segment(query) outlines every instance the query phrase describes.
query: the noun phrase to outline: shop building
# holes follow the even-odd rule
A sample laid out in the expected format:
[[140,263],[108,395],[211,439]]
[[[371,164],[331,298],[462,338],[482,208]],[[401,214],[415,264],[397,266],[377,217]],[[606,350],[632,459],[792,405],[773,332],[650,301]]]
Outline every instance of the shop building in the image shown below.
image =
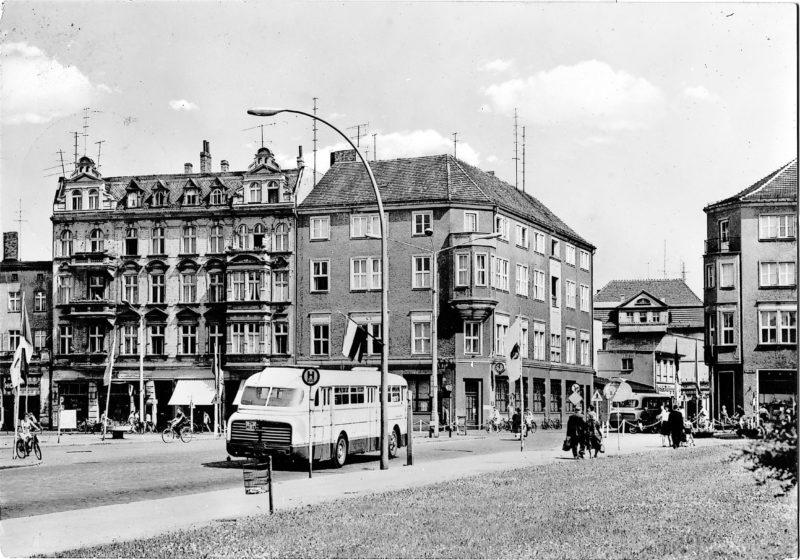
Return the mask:
[[[431,416],[432,369],[436,367],[439,413],[446,407],[453,419],[464,417],[468,426],[482,425],[494,405],[504,414],[516,406],[529,408],[538,416],[566,416],[572,406],[568,398],[574,389],[590,400],[593,380],[592,357],[592,264],[594,248],[540,202],[494,176],[447,155],[370,162],[387,212],[389,247],[389,371],[406,376],[414,403],[414,421],[427,423]],[[331,168],[298,206],[297,363],[342,369],[356,365],[341,353],[348,319],[359,323],[378,339],[382,338],[381,301],[380,227],[376,201],[366,171],[352,151],[331,153]],[[510,386],[505,371],[504,336],[515,319],[522,323],[523,398],[519,396],[518,382]],[[370,339],[363,365],[380,365],[380,348]],[[437,363],[432,365],[432,321],[436,321]],[[438,317],[433,317],[433,291],[437,286]]]

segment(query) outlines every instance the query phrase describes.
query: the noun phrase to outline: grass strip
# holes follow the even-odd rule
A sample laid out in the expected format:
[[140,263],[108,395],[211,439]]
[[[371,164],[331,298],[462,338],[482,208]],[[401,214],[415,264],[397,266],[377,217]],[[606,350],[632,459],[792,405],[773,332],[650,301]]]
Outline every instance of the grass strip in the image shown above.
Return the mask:
[[58,557],[197,558],[527,558],[548,559],[783,558],[793,556],[797,540],[794,494],[776,498],[774,486],[759,486],[741,462],[731,460],[735,447],[727,445],[605,457],[598,460],[570,461],[460,479],[445,483],[348,499],[220,523],[144,539],[64,552]]

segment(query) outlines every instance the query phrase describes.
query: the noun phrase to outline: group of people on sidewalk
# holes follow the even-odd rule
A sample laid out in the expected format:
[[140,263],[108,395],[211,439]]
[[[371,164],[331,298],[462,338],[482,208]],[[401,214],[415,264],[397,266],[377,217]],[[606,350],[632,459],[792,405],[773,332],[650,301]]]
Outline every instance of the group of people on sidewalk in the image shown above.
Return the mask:
[[587,451],[590,457],[598,458],[598,453],[605,453],[602,428],[593,405],[589,405],[585,417],[582,408],[578,408],[568,417],[566,428],[566,438],[563,445],[563,451],[571,450],[574,459],[584,459]]
[[681,446],[683,442],[694,445],[693,428],[691,422],[685,422],[683,416],[677,404],[672,406],[672,411],[667,405],[662,406],[662,410],[658,417],[660,422],[659,429],[662,441],[662,447],[668,445],[676,449]]

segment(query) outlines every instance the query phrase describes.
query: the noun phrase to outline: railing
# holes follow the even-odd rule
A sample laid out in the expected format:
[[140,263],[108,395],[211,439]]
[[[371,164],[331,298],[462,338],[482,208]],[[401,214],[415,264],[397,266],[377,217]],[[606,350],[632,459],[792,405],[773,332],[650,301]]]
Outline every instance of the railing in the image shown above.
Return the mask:
[[741,248],[741,239],[737,236],[729,236],[726,238],[712,238],[705,241],[704,251],[706,254],[711,253],[740,252]]

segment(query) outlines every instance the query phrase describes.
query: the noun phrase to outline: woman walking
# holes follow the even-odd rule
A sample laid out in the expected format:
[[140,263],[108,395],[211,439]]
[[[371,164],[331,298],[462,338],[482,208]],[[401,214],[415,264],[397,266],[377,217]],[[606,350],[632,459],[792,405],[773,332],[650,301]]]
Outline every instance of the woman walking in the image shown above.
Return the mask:
[[[661,412],[658,417],[659,423],[659,431],[661,435],[662,447],[667,446],[671,446],[672,444],[670,437],[670,432],[669,417],[670,413],[668,407],[663,404]],[[665,439],[667,443],[665,444]]]

